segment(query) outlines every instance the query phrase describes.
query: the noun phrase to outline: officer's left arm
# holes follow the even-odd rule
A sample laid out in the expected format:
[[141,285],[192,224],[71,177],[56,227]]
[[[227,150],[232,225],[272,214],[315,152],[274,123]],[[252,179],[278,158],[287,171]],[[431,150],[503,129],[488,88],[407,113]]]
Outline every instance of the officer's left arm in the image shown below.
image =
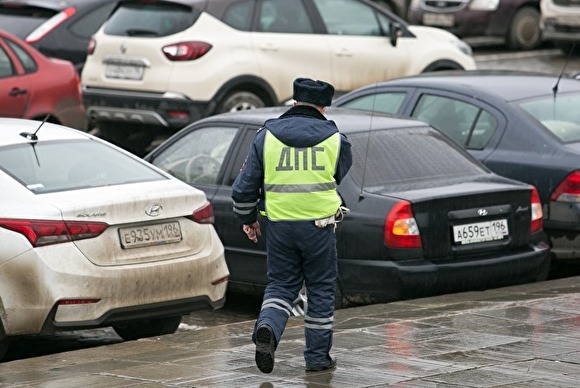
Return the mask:
[[346,136],[341,133],[341,142],[339,158],[336,172],[334,178],[339,185],[348,172],[352,165],[352,156],[351,145]]

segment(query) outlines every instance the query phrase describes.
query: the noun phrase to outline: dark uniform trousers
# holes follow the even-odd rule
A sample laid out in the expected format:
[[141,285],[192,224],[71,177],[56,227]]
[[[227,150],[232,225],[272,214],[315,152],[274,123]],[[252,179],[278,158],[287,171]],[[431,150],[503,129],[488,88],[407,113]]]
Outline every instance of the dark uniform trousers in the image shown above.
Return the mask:
[[[332,345],[334,297],[337,269],[336,237],[333,225],[323,228],[316,227],[313,221],[282,221],[276,222],[267,220],[267,271],[269,283],[266,289],[260,313],[255,327],[265,324],[269,325],[273,330],[278,345],[288,320],[292,313],[293,305],[305,280],[307,295],[307,309],[304,320],[306,346],[304,350],[304,356],[307,367],[327,366],[330,349]],[[255,343],[255,331],[252,339]]]

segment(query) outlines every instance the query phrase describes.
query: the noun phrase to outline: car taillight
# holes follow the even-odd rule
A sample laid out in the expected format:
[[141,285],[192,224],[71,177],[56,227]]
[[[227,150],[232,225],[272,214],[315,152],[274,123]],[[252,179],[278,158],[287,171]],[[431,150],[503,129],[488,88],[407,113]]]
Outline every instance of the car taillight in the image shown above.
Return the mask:
[[395,204],[387,216],[385,221],[384,238],[384,242],[387,247],[396,248],[421,248],[422,246],[419,229],[414,216],[411,204],[408,201],[402,200]]
[[94,37],[91,37],[87,46],[87,51],[86,49],[87,55],[92,55],[94,52],[96,48],[96,41]]
[[37,247],[97,237],[107,229],[108,224],[99,222],[58,221],[43,220],[0,219],[0,227],[17,232],[25,236],[29,240],[33,247]]
[[201,224],[213,224],[215,220],[214,215],[213,208],[210,202],[208,202],[203,206],[195,210],[190,218],[194,221]]
[[163,54],[170,60],[175,61],[186,61],[195,60],[201,57],[207,53],[213,46],[209,44],[204,42],[183,42],[175,44],[162,47]]
[[567,176],[558,186],[551,195],[550,198],[551,201],[566,202],[580,202],[580,171],[574,171]]
[[543,226],[543,216],[542,207],[539,195],[535,187],[532,191],[531,202],[531,232],[533,233],[542,230]]
[[31,33],[26,37],[25,41],[28,43],[33,43],[37,42],[47,35],[51,31],[70,17],[75,14],[76,10],[74,7],[69,7],[49,19],[38,27]]

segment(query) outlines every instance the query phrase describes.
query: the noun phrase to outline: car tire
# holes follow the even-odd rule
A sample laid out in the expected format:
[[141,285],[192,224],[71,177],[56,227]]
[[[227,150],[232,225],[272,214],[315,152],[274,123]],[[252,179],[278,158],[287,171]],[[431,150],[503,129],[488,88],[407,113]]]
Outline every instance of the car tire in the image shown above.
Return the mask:
[[171,334],[176,332],[182,319],[181,315],[176,317],[171,317],[151,319],[142,320],[124,323],[113,326],[114,331],[124,340],[128,341],[148,337]]
[[540,45],[542,40],[541,35],[541,31],[539,27],[540,13],[537,9],[530,7],[523,7],[516,12],[513,18],[508,32],[507,41],[507,46],[512,49],[523,50],[530,50],[536,48]]
[[260,97],[255,94],[251,92],[245,91],[237,91],[231,93],[227,95],[219,105],[217,109],[217,113],[233,112],[237,111],[246,110],[264,107],[265,103]]

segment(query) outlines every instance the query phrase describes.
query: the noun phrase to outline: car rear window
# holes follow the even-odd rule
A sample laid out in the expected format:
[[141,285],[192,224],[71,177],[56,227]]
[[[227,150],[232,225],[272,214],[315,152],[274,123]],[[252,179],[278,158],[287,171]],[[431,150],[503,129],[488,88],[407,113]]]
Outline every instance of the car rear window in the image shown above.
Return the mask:
[[92,187],[98,187],[141,182],[162,180],[167,178],[146,164],[134,159],[119,151],[102,143],[90,140],[78,141],[49,141],[0,147],[0,168],[36,194],[73,190]]
[[111,16],[105,26],[104,32],[109,35],[124,36],[129,36],[162,37],[174,34],[182,31],[192,26],[199,16],[201,11],[182,5],[173,3],[142,1],[122,3],[118,9]]
[[540,122],[543,126],[564,143],[569,143],[580,142],[580,93],[561,93],[531,100],[519,101],[515,103]]
[[24,39],[39,26],[46,21],[58,13],[58,11],[39,7],[29,6],[23,6],[8,4],[0,4],[0,24],[1,28],[17,36],[22,39]]
[[490,173],[481,164],[472,158],[463,150],[446,137],[434,129],[427,127],[418,127],[389,130],[375,130],[365,133],[348,134],[352,147],[353,157],[352,176],[358,184],[362,185],[366,188],[373,187],[380,187],[388,185],[424,182],[436,180],[448,180]]

